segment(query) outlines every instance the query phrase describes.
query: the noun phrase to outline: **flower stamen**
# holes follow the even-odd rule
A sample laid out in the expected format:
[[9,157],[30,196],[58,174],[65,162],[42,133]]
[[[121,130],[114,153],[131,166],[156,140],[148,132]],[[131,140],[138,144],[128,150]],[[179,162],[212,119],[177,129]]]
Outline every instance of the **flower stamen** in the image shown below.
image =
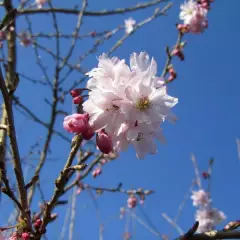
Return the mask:
[[137,102],[136,106],[137,110],[142,111],[143,111],[149,108],[150,106],[150,102],[148,98],[149,97],[144,97],[142,98]]

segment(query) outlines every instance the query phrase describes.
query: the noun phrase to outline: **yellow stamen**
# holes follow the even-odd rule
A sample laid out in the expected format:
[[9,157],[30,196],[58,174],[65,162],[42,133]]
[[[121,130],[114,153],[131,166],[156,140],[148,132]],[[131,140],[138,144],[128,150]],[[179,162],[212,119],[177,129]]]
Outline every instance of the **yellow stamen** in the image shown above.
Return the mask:
[[146,97],[141,98],[138,102],[137,101],[136,107],[139,111],[143,111],[149,108],[150,106],[150,102],[148,98]]

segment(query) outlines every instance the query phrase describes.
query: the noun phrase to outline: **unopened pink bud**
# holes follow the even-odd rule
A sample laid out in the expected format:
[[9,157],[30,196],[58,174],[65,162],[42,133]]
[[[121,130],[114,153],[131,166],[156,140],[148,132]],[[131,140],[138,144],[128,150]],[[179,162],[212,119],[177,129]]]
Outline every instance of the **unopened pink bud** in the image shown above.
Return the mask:
[[30,237],[29,233],[24,232],[24,234],[23,232],[21,236],[22,240],[29,240],[30,238]]
[[101,165],[103,165],[107,163],[107,160],[105,159],[101,159],[100,162]]
[[180,52],[180,49],[178,48],[174,48],[172,52],[172,55],[178,56]]
[[178,30],[183,33],[189,32],[189,26],[186,24],[178,24],[177,27]]
[[72,97],[76,97],[80,95],[82,91],[81,89],[74,89],[70,91],[70,93]]
[[171,74],[168,78],[167,80],[168,82],[172,82],[176,77],[175,75]]
[[184,25],[182,24],[178,24],[177,27],[177,28],[180,32],[182,30]]
[[42,220],[41,219],[37,219],[34,223],[34,225],[35,229],[39,229],[42,223]]
[[63,126],[65,130],[66,130],[71,133],[78,133],[76,134],[84,133],[89,127],[88,119],[88,115],[84,114],[73,114],[64,118]]
[[179,48],[181,47],[176,47],[174,50],[173,48],[172,55],[177,56],[179,57],[181,61],[184,60],[184,55],[181,49]]
[[77,195],[78,195],[82,192],[82,188],[79,187],[77,190]]
[[96,37],[97,34],[96,31],[92,31],[94,32],[91,32],[91,36],[94,37]]
[[85,130],[82,134],[84,140],[90,140],[94,135],[95,134],[91,126],[88,126],[86,130],[86,132]]
[[77,96],[73,98],[73,103],[76,104],[80,104],[84,101],[83,100],[82,96]]
[[94,171],[93,169],[92,176],[95,178],[101,174],[102,172],[101,168],[96,168]]
[[107,133],[106,134],[104,130],[102,130],[97,134],[96,141],[97,145],[100,151],[106,154],[109,154],[113,149],[113,143],[111,138]]
[[174,68],[172,67],[168,69],[168,72],[173,75],[176,74]]
[[129,209],[130,208],[135,208],[137,204],[137,198],[134,196],[130,196],[127,201]]

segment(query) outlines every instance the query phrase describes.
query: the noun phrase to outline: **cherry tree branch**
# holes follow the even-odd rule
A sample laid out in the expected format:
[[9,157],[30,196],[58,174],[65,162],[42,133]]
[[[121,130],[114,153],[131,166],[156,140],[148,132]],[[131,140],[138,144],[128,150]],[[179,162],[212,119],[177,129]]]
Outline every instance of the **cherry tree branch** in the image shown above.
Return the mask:
[[[212,231],[203,233],[197,234],[195,234],[184,239],[191,240],[205,240],[222,239],[240,239],[240,231],[228,231],[230,232],[222,231]],[[181,238],[177,238],[176,240],[182,240],[185,238],[179,237]]]
[[[46,205],[45,211],[44,211],[42,227],[44,230],[50,221],[51,220],[50,215],[58,200],[58,199],[61,195],[64,189],[65,184],[68,174],[69,170],[68,169],[72,164],[73,161],[78,151],[82,141],[82,137],[81,135],[77,135],[75,139],[70,152],[66,163],[64,167],[59,176],[55,182],[56,187],[55,188],[52,198]],[[42,234],[36,236],[40,239],[41,235]]]
[[[163,77],[165,77],[168,71],[168,68],[171,63],[173,56],[170,51],[169,47],[167,45],[166,49],[167,59],[165,65],[165,66],[161,75]],[[178,46],[182,40],[183,36],[184,35],[180,32],[179,32],[175,45],[176,46]]]
[[[34,113],[22,103],[20,101],[18,97],[13,96],[13,100],[15,104],[19,107],[31,118],[32,118],[33,121],[41,125],[49,130],[49,124],[43,121],[34,114],[36,113]],[[64,140],[69,143],[72,141],[60,132],[54,129],[53,128],[53,133],[60,137]]]
[[[88,16],[97,16],[95,17],[102,16],[107,16],[114,15],[123,14],[127,13],[132,12],[150,7],[158,4],[167,0],[155,0],[146,3],[138,4],[135,6],[124,8],[119,8],[114,10],[110,10],[96,11],[83,11],[83,15]],[[71,14],[78,15],[80,10],[74,9],[54,8],[52,9],[26,9],[18,10],[17,15],[19,16],[23,15],[36,14],[53,13],[51,12],[66,14]]]
[[[12,102],[5,84],[2,73],[1,68],[0,69],[0,88],[3,96],[8,122],[8,133],[10,141],[10,145],[12,150],[13,160],[14,170],[16,177],[17,182],[17,186],[20,198],[22,213],[23,217],[27,216],[28,227],[31,228],[28,203],[27,198],[27,193],[25,187],[25,185],[21,163],[17,140],[16,137],[14,119],[12,106]],[[8,183],[5,180],[5,184],[7,183],[6,188],[7,186],[7,190],[5,193],[14,198],[9,189]],[[18,206],[20,207],[19,203]]]

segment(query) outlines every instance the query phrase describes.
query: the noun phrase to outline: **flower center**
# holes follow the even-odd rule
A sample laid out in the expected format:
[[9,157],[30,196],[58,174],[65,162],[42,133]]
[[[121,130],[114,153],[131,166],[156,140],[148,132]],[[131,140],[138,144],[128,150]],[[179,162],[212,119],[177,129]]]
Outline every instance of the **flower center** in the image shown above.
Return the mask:
[[143,111],[149,108],[150,106],[150,102],[148,98],[149,97],[143,97],[137,102],[136,106],[137,110],[142,111]]

